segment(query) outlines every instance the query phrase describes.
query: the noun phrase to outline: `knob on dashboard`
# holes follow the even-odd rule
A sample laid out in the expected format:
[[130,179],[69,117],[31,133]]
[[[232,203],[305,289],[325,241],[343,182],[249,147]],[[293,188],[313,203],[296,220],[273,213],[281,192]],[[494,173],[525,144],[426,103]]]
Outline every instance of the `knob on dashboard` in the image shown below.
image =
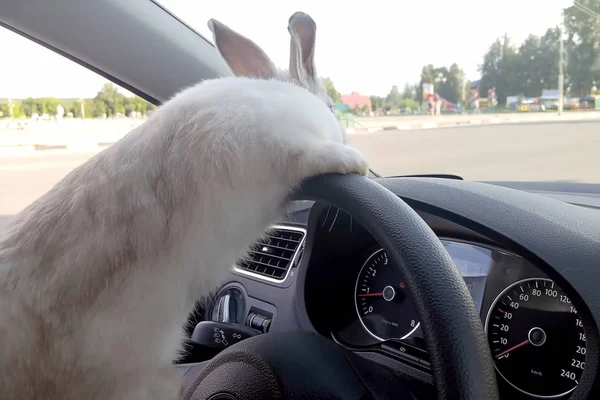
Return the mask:
[[230,287],[220,293],[214,301],[211,317],[212,321],[228,323],[243,323],[245,318],[245,300],[244,295],[241,290],[235,287]]

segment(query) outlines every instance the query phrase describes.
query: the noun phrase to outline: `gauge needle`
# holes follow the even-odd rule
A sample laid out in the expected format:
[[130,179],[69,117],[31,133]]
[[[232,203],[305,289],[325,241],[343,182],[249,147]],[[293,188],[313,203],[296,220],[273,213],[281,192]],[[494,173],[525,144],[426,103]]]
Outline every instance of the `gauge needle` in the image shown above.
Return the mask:
[[377,293],[371,293],[359,294],[359,297],[376,297],[383,296],[383,292],[379,292]]
[[495,356],[497,358],[499,358],[519,348],[524,346],[530,342],[529,340],[525,340],[525,341],[514,346],[500,353]]

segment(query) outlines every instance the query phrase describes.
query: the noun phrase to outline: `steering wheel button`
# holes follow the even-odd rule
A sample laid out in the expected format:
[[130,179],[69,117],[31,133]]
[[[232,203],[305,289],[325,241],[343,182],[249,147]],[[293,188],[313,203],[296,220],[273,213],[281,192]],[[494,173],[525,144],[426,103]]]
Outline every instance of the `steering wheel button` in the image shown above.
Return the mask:
[[386,350],[393,352],[395,354],[407,359],[412,360],[418,362],[419,358],[409,353],[410,349],[406,347],[401,345],[397,346],[391,346],[386,344],[382,344],[381,347]]

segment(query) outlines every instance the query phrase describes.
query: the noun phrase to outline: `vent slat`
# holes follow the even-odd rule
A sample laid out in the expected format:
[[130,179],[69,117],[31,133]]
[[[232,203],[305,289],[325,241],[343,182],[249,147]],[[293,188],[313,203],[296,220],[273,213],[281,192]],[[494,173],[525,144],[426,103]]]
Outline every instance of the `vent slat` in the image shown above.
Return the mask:
[[283,270],[287,270],[287,265],[286,267],[282,267],[277,265],[273,265],[268,263],[260,262],[262,261],[253,260],[252,262],[268,268],[273,268]]
[[283,279],[291,266],[291,262],[299,249],[304,237],[304,232],[279,228],[275,228],[267,233],[262,240],[251,246],[249,251],[250,259],[242,260],[238,261],[238,268],[246,270],[258,275],[276,279]]
[[279,240],[284,240],[289,242],[298,243],[300,242],[301,238],[297,239],[288,238],[282,237],[277,237],[269,235],[267,235],[267,237],[272,239]]
[[274,254],[270,254],[259,251],[254,251],[255,254],[263,255],[264,256],[271,257],[286,261],[290,261],[292,257],[282,257]]
[[[264,243],[261,242],[257,243],[256,247],[265,247],[263,246],[272,247],[278,249],[289,251],[294,251],[294,248],[284,247],[279,246],[268,243]],[[288,244],[289,246],[289,243]]]

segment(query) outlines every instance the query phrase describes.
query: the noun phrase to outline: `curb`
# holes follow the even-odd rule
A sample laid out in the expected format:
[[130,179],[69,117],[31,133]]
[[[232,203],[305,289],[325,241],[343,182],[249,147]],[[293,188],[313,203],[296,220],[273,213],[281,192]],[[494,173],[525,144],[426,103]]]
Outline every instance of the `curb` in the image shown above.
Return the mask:
[[97,150],[114,144],[116,142],[93,142],[89,143],[83,143],[61,144],[52,145],[46,144],[24,145],[4,146],[0,146],[0,156],[23,155],[31,154],[36,152],[57,150],[78,151],[84,151]]
[[[394,125],[366,128],[345,128],[346,135],[352,135],[356,134],[361,135],[386,131],[394,131],[421,130],[472,125],[510,124],[524,122],[543,122],[580,121],[600,121],[599,117],[596,114],[585,117],[574,115],[572,116],[567,114],[562,116],[541,115],[537,116],[509,117],[508,119],[492,118],[488,120],[484,120],[480,118],[460,121],[450,121],[438,120],[437,122],[429,121],[419,122],[410,124]],[[117,142],[121,138],[115,137],[113,141],[78,141],[73,143],[63,144],[19,144],[0,145],[0,156],[15,155],[25,155],[34,153],[40,151],[61,150],[74,151],[89,151],[98,150],[109,146]]]
[[374,133],[383,131],[402,130],[414,130],[431,129],[447,127],[453,127],[469,125],[509,124],[527,122],[542,122],[580,121],[599,121],[598,116],[592,116],[586,117],[565,115],[561,117],[557,116],[542,116],[509,117],[508,119],[493,118],[488,120],[476,119],[456,121],[427,122],[414,123],[414,124],[395,125],[367,128],[346,128],[346,134],[361,134]]

